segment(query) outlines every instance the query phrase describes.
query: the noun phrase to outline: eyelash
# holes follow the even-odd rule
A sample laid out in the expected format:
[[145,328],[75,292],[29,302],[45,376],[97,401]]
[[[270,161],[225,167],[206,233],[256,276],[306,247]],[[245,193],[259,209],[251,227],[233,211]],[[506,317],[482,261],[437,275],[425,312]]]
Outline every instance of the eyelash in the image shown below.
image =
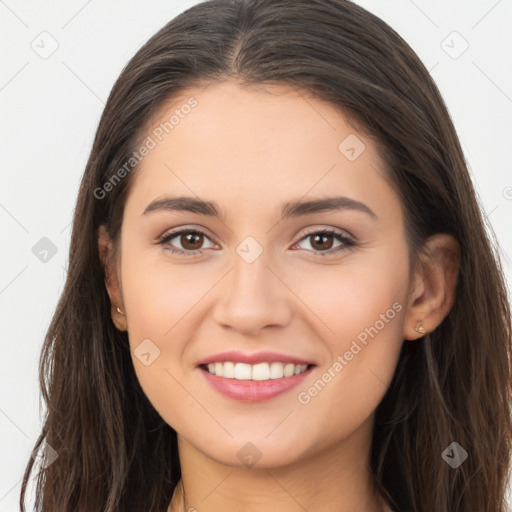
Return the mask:
[[[349,250],[357,245],[355,241],[345,236],[339,231],[331,229],[325,229],[323,230],[319,230],[306,232],[302,238],[294,245],[296,245],[309,237],[313,235],[332,235],[343,243],[339,247],[325,251],[312,251],[317,256],[324,257],[339,253],[345,250]],[[185,228],[167,234],[163,236],[158,240],[157,244],[161,245],[165,245],[172,239],[184,233],[198,235],[202,235],[209,238],[205,233],[197,229]],[[173,247],[169,245],[168,250],[174,254],[185,255],[188,257],[200,256],[201,254],[208,249],[199,249],[190,251],[173,248]]]

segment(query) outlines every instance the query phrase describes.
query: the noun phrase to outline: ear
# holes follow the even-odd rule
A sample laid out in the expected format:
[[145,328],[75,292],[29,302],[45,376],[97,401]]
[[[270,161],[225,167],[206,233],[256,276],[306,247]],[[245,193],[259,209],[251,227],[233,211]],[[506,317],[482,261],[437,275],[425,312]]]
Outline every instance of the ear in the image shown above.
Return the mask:
[[[422,255],[419,267],[414,276],[407,300],[407,309],[404,326],[404,339],[413,340],[420,338],[426,333],[430,332],[439,326],[451,309],[454,302],[460,259],[460,246],[453,236],[445,234],[435,234],[426,241],[426,256]],[[421,324],[424,329],[424,333],[419,332],[414,328]]]
[[[119,331],[127,331],[127,324],[125,310],[122,297],[122,290],[120,284],[120,280],[118,277],[118,271],[113,252],[112,242],[104,225],[98,228],[98,242],[99,254],[105,273],[105,285],[110,299],[111,307],[111,316],[114,324]],[[120,313],[117,308],[121,309]]]

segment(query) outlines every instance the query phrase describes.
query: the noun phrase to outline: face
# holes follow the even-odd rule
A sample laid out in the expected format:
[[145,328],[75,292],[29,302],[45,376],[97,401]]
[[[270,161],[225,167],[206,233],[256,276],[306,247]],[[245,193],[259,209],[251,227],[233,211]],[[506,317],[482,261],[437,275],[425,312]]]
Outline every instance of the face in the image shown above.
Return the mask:
[[[145,394],[166,422],[194,449],[221,463],[240,466],[250,457],[264,467],[282,466],[346,444],[352,438],[370,435],[373,415],[392,378],[404,337],[405,306],[409,289],[409,256],[400,201],[384,176],[384,166],[370,140],[347,123],[342,114],[331,104],[281,86],[245,89],[230,81],[190,89],[160,110],[147,134],[154,143],[142,160],[125,206],[117,274],[120,306],[124,310],[135,371]],[[185,201],[171,201],[179,196],[212,203],[206,209]],[[329,205],[315,202],[333,199]]]

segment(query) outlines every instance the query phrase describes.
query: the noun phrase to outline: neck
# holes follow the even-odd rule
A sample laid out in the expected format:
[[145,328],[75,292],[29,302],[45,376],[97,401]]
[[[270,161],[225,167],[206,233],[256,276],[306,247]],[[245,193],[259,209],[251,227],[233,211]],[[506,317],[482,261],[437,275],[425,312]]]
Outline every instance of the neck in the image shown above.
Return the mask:
[[168,512],[184,512],[193,511],[206,512],[240,510],[251,512],[264,510],[268,512],[333,512],[385,512],[389,511],[375,490],[369,466],[372,424],[370,419],[365,426],[333,447],[310,456],[305,456],[285,466],[275,467],[236,467],[220,464],[199,451],[179,435],[178,446],[182,472],[182,478],[174,493]]

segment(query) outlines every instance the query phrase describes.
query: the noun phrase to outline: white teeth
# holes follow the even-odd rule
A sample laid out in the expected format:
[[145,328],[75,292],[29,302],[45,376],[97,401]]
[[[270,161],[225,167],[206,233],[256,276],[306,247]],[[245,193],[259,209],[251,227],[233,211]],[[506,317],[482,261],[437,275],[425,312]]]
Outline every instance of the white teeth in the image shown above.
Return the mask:
[[252,380],[269,380],[270,376],[270,371],[269,364],[267,363],[260,363],[253,366],[252,367]]
[[226,362],[224,363],[223,372],[223,377],[230,378],[235,378],[235,364],[232,362]]
[[233,378],[239,380],[254,380],[263,381],[273,379],[277,379],[285,377],[289,377],[302,373],[307,370],[308,365],[296,365],[292,363],[283,364],[278,362],[266,363],[266,362],[253,365],[242,363],[237,363],[229,362],[221,362],[209,363],[207,366],[209,374],[220,376],[226,378]]
[[[251,378],[251,365],[243,363],[237,363],[235,366],[235,371],[234,378],[240,380],[250,380]],[[217,364],[223,365],[223,363],[216,363],[216,370],[217,368]]]
[[293,375],[294,373],[294,369],[295,365],[292,363],[288,363],[290,364],[286,364],[284,368],[284,377],[289,377]]
[[273,362],[270,366],[270,377],[271,379],[282,378],[284,375],[284,368],[283,364],[277,362]]

